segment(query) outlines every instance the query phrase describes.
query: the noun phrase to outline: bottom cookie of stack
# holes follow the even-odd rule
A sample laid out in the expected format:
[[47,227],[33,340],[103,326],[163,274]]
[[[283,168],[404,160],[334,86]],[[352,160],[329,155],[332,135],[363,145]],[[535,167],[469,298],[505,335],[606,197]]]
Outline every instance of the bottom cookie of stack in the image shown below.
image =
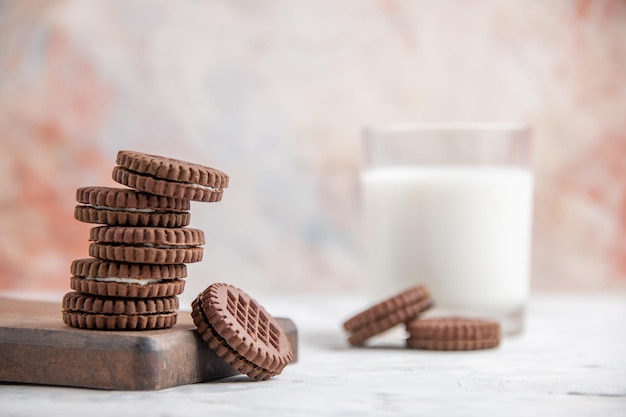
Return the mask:
[[101,297],[74,292],[70,292],[64,295],[62,313],[65,324],[77,328],[101,330],[141,330],[160,329],[173,326],[176,322],[179,303],[177,296],[167,297],[142,299]]
[[183,292],[187,273],[185,264],[163,265],[139,264],[109,261],[92,258],[76,260],[72,263],[70,285],[74,292],[67,293],[63,300],[62,313],[64,322],[71,327],[99,330],[141,330],[160,329],[173,326],[176,322],[178,306],[178,295]]

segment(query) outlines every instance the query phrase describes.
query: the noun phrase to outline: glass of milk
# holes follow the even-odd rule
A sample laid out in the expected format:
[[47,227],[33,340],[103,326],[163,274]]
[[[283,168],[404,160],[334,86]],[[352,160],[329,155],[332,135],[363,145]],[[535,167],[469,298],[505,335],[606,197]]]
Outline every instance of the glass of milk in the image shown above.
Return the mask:
[[500,321],[504,334],[520,333],[523,326],[524,310],[529,294],[529,279],[532,213],[533,177],[530,165],[529,129],[520,123],[489,123],[427,124],[391,125],[366,129],[363,139],[364,161],[362,176],[362,198],[366,245],[366,262],[371,294],[376,300],[395,293],[414,285],[423,284],[429,288],[435,303],[434,315],[455,315],[492,318]]

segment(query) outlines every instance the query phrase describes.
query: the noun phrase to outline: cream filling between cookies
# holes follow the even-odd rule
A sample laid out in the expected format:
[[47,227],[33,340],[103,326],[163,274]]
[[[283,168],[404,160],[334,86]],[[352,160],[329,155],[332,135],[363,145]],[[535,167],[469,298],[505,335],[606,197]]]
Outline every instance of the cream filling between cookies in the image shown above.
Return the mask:
[[206,191],[217,192],[222,192],[224,188],[220,187],[213,187],[195,183],[191,183],[182,181],[176,181],[158,177],[144,173],[131,170],[125,167],[119,167],[123,170],[140,176],[153,178],[159,181],[163,181],[188,186],[188,187],[201,189]]
[[187,183],[181,182],[179,183],[184,184],[192,188],[198,188],[203,190],[212,191],[222,191],[222,188],[216,187],[212,187],[199,184],[191,183]]
[[144,243],[138,246],[154,248],[161,249],[189,249],[196,248],[199,246],[197,245],[177,245],[157,244]]
[[130,284],[146,285],[154,283],[159,283],[165,281],[162,279],[155,279],[151,278],[147,279],[125,278],[119,277],[108,277],[104,278],[100,277],[83,277],[87,280],[91,280],[101,282],[110,282]]
[[104,242],[94,242],[96,243],[105,244],[103,245],[113,246],[143,248],[168,249],[186,249],[201,248],[201,245],[172,245],[162,244],[140,243],[130,243],[108,242]]
[[145,208],[147,209],[129,208],[121,208],[104,206],[90,205],[83,205],[86,207],[90,207],[95,209],[104,210],[115,211],[134,212],[138,213],[159,214],[165,214],[175,212],[174,210],[161,210],[153,209]]

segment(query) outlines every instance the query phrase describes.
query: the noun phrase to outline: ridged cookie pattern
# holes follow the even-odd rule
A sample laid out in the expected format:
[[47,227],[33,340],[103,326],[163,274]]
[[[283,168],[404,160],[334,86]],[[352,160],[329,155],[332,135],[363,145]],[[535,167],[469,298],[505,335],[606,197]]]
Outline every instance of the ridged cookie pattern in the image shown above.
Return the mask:
[[407,323],[407,330],[410,336],[407,340],[407,346],[412,348],[434,350],[470,350],[491,348],[498,346],[500,337],[500,323],[491,320],[454,317],[441,317],[421,320],[414,320]]
[[201,304],[212,328],[218,334],[235,350],[246,359],[255,364],[271,371],[281,371],[293,358],[291,347],[286,336],[274,318],[255,300],[242,290],[229,284],[217,283],[210,285],[200,296]]
[[75,207],[74,216],[76,220],[87,223],[104,224],[114,226],[137,226],[160,227],[176,228],[186,226],[190,223],[190,212],[148,213],[118,210],[110,210],[78,205]]
[[216,333],[210,325],[206,316],[199,297],[192,302],[192,317],[198,332],[202,338],[213,351],[226,362],[241,373],[247,375],[256,380],[266,380],[279,374],[281,372],[271,371],[263,368],[249,361],[242,356],[235,350],[220,336]]
[[141,173],[157,178],[214,187],[227,188],[229,179],[228,175],[216,169],[185,161],[133,151],[122,150],[118,152],[116,161],[118,165],[134,172]]
[[64,311],[62,315],[64,323],[72,327],[84,329],[95,330],[152,330],[168,328],[174,325],[177,320],[177,312],[139,316],[114,315],[114,316],[99,314],[88,314],[76,312],[70,312]]
[[171,280],[155,283],[143,284],[111,282],[103,282],[76,276],[70,277],[70,287],[74,290],[81,293],[110,297],[139,298],[150,298],[175,296],[183,293],[186,281],[178,279]]
[[376,304],[369,308],[357,314],[344,322],[343,326],[346,331],[353,331],[358,328],[386,316],[391,312],[404,308],[410,305],[430,299],[430,294],[425,286],[417,286],[408,289],[396,295]]
[[158,264],[175,264],[200,262],[203,257],[203,248],[199,247],[175,249],[168,249],[144,247],[132,246],[121,246],[96,243],[89,244],[89,255],[98,259],[131,263]]
[[377,319],[359,327],[353,330],[348,339],[349,343],[354,346],[359,346],[372,337],[392,328],[399,324],[415,318],[421,313],[431,307],[433,303],[429,297],[421,301],[408,305],[404,307],[389,311]]
[[201,245],[205,244],[205,238],[202,230],[190,228],[166,228],[144,227],[99,226],[91,229],[89,240],[99,243],[134,244],[143,244],[147,243],[157,245]]
[[132,172],[120,167],[115,167],[112,173],[112,177],[114,181],[132,188],[146,192],[175,198],[205,202],[218,202],[222,200],[223,189],[212,190],[195,187],[189,184],[160,179]]
[[190,203],[188,200],[171,198],[124,188],[117,188],[93,186],[78,188],[76,192],[76,199],[78,203],[95,206],[117,208],[148,209],[174,211],[186,211],[190,210]]
[[[217,283],[210,286],[197,296],[195,303],[196,308],[201,310],[206,325],[231,349],[242,359],[271,374],[279,374],[293,358],[293,353],[287,337],[274,318],[255,300],[238,288],[227,284]],[[214,337],[204,336],[214,341]],[[196,312],[196,318],[200,317]]]
[[478,350],[494,348],[498,346],[501,340],[497,339],[490,339],[468,340],[449,341],[427,340],[412,338],[407,338],[407,347],[414,349],[444,351],[461,351]]
[[70,272],[73,275],[82,277],[103,278],[113,277],[143,279],[166,279],[185,278],[187,275],[187,268],[185,264],[157,265],[114,262],[91,258],[85,258],[72,261]]
[[491,338],[498,337],[500,333],[500,327],[498,322],[484,319],[457,317],[441,317],[407,322],[407,330],[412,336],[431,339],[444,340],[457,340],[461,338]]
[[179,306],[179,302],[177,297],[169,297],[142,299],[120,299],[101,297],[74,292],[66,293],[63,299],[63,311],[70,312],[77,312],[91,314],[124,315],[131,316],[173,312],[177,310]]

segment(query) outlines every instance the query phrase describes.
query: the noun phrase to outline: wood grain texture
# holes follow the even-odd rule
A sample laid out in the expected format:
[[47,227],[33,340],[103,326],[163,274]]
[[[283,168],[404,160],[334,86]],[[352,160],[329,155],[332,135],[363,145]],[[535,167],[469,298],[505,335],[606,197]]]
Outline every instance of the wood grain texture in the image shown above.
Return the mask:
[[[9,382],[122,390],[157,390],[187,384],[211,381],[239,373],[216,355],[202,340],[196,331],[189,312],[180,310],[178,323],[170,329],[136,332],[124,331],[94,331],[71,328],[63,323],[61,316],[61,303],[57,303],[17,300],[0,297],[0,381]],[[291,320],[283,318],[276,319],[286,333],[294,351],[294,362],[297,354],[297,329]]]

